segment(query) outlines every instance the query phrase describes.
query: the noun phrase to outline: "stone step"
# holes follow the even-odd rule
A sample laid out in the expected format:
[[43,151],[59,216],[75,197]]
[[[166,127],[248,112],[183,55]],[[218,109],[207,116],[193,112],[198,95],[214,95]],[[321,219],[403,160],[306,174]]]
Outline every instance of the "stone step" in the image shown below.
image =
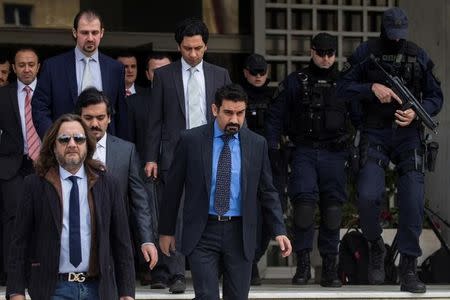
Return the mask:
[[[393,285],[371,286],[345,286],[341,288],[324,288],[316,284],[298,287],[286,284],[265,284],[259,287],[252,287],[248,298],[252,300],[261,299],[340,299],[346,300],[363,299],[444,299],[450,300],[450,285],[431,285],[427,286],[428,290],[425,294],[415,294],[399,291],[399,286]],[[167,290],[151,290],[147,288],[138,288],[136,296],[136,299],[146,300],[173,299],[194,299],[193,287],[189,284],[185,294],[175,295],[170,294]]]
[[[345,286],[341,288],[324,288],[315,284],[304,286],[295,286],[288,284],[277,284],[271,283],[256,287],[252,287],[248,298],[252,300],[273,299],[282,299],[286,300],[295,299],[330,299],[353,300],[360,299],[385,300],[389,299],[393,300],[398,299],[429,299],[431,300],[440,299],[450,300],[450,285],[428,285],[426,294],[415,294],[399,291],[399,286],[395,285],[389,285],[371,286],[367,285],[355,286]],[[161,290],[153,290],[147,287],[138,286],[136,290],[136,300],[145,300],[194,299],[193,285],[189,282],[185,293],[176,295],[170,294],[167,289]],[[0,298],[4,300],[5,290],[3,286],[0,290]]]

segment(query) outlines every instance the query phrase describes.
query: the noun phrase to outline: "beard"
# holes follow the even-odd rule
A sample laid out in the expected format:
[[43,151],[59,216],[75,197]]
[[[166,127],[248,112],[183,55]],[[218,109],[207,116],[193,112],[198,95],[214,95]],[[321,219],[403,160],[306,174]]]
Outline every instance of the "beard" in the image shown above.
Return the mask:
[[78,170],[84,162],[87,154],[86,153],[72,152],[67,152],[63,154],[65,155],[59,155],[61,154],[55,152],[56,161],[57,160],[61,167],[70,172]]
[[237,123],[229,123],[225,126],[224,130],[225,134],[230,135],[232,135],[236,133],[240,130],[240,125]]

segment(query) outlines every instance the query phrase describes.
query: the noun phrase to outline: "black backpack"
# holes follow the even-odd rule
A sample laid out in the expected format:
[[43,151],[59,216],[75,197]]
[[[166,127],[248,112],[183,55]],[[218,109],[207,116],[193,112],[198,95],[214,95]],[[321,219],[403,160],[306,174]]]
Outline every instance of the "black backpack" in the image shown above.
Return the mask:
[[368,245],[367,241],[359,229],[355,228],[350,228],[343,237],[339,246],[339,254],[338,275],[343,284],[361,285],[368,284]]
[[420,279],[427,283],[442,284],[446,284],[450,283],[450,255],[448,251],[443,246],[440,249],[436,251],[426,259],[423,262],[421,266],[421,270],[419,274]]

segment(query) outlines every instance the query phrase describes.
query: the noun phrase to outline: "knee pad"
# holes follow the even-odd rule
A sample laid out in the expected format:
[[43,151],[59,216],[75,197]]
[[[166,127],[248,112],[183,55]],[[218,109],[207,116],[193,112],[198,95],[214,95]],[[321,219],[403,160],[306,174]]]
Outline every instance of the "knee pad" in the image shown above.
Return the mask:
[[294,221],[295,225],[301,229],[306,229],[312,225],[314,224],[315,205],[313,204],[296,201],[294,204]]
[[323,212],[322,215],[322,222],[328,230],[336,230],[340,228],[342,216],[342,206],[338,204],[332,204],[332,205],[325,207]]

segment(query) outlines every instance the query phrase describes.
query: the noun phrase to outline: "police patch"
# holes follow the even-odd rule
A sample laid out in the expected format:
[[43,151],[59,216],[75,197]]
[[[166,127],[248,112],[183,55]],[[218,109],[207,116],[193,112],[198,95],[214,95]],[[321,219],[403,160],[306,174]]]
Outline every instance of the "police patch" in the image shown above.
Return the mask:
[[278,86],[278,87],[275,91],[273,97],[274,101],[275,100],[284,92],[285,88],[284,84],[282,81]]
[[342,71],[344,73],[348,72],[350,70],[352,65],[351,66],[350,62],[346,61],[343,66]]

